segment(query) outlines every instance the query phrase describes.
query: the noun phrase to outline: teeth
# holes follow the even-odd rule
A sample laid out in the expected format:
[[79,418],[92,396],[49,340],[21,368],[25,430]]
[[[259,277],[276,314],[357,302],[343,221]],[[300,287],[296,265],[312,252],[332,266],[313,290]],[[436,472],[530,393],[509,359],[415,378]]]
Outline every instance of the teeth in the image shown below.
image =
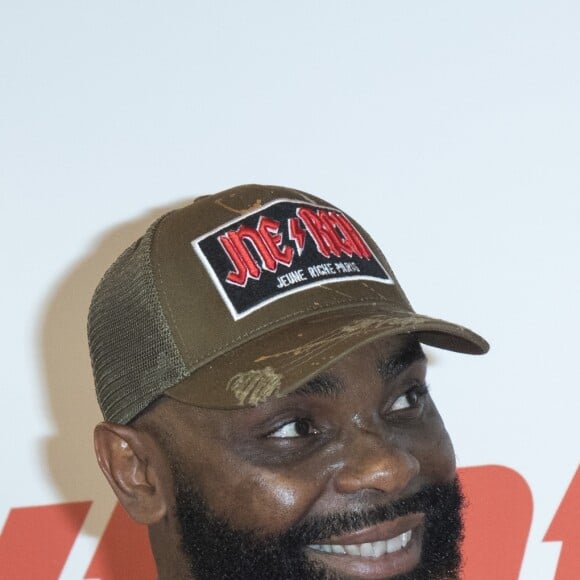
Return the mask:
[[402,535],[400,535],[396,537],[387,541],[386,544],[386,549],[387,553],[392,553],[398,551],[402,548]]
[[318,544],[308,546],[313,550],[327,553],[331,553],[345,555],[377,558],[387,553],[388,554],[396,552],[406,547],[410,541],[412,536],[412,531],[410,530],[394,538],[385,541],[381,541],[359,544],[350,545],[328,544]]

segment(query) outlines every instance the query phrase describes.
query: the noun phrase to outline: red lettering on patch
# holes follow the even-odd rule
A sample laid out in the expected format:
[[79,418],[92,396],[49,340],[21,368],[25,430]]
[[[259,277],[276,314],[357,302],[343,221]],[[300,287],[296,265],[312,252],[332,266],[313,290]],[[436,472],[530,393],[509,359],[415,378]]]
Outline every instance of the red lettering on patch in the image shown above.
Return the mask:
[[[233,267],[226,276],[226,281],[237,286],[245,287],[250,278],[258,280],[263,270],[275,273],[279,265],[291,266],[295,255],[295,249],[283,243],[283,235],[280,231],[280,222],[261,215],[256,229],[243,224],[236,230],[230,230],[218,238]],[[297,210],[298,218],[289,218],[288,223],[288,239],[294,242],[299,256],[303,251],[307,232],[316,245],[319,254],[326,258],[333,256],[338,257],[355,255],[362,259],[370,260],[372,253],[367,244],[345,216],[337,212],[320,209],[315,210],[303,207]],[[300,220],[305,227],[300,226]]]
[[350,223],[346,217],[336,212],[320,209],[315,210],[303,207],[297,210],[298,215],[317,246],[318,252],[327,259],[331,256],[340,257],[344,255],[351,257],[355,254],[361,258],[370,259],[372,253],[360,235]]
[[301,255],[305,245],[306,237],[306,233],[300,223],[299,219],[295,217],[288,219],[289,237],[295,244],[299,256]]
[[291,266],[294,256],[294,250],[290,247],[286,246],[282,246],[282,236],[279,232],[280,224],[278,221],[261,216],[258,226],[258,231],[261,235],[275,263],[273,272],[275,270],[278,263],[286,266]]
[[[232,316],[237,320],[262,307],[291,293],[299,292],[325,284],[363,279],[389,284],[393,282],[381,261],[374,255],[370,245],[349,218],[338,210],[297,203],[290,200],[280,200],[264,206],[205,234],[191,242]],[[322,264],[328,269],[323,278],[318,269]]]
[[369,260],[372,256],[371,250],[355,228],[345,216],[341,214],[333,212],[333,218],[340,226],[340,230],[348,241],[349,245],[352,245],[352,253],[348,256],[356,255],[360,258]]
[[251,238],[250,231],[259,236],[256,231],[243,226],[237,231],[231,231],[219,237],[219,241],[235,269],[228,273],[226,279],[229,283],[244,287],[249,278],[259,279],[261,271],[256,261],[243,241],[243,236]]
[[[282,245],[282,236],[279,232],[280,225],[278,221],[262,216],[259,221],[257,229],[242,225],[236,230],[231,230],[219,237],[219,241],[235,268],[227,274],[226,281],[244,288],[249,278],[258,280],[263,269],[272,272],[276,271],[279,264],[290,266],[295,253],[292,248]],[[249,242],[255,253],[251,252]]]

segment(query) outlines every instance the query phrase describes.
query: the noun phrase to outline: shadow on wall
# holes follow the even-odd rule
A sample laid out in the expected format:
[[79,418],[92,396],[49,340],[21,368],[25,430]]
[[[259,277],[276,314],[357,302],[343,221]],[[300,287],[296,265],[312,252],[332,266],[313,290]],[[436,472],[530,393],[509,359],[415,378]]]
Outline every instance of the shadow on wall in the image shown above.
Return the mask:
[[[117,226],[104,234],[91,254],[73,266],[48,298],[41,321],[40,336],[40,354],[43,360],[44,379],[48,395],[47,399],[57,433],[46,440],[44,454],[47,470],[64,503],[91,499],[97,506],[113,506],[112,495],[104,478],[97,465],[93,449],[93,428],[102,418],[96,401],[86,335],[87,314],[93,291],[106,270],[120,253],[144,233],[147,228],[158,216],[192,201],[188,200],[150,211],[137,220]],[[84,531],[91,535],[100,535],[105,521],[111,516],[110,512],[87,518]]]

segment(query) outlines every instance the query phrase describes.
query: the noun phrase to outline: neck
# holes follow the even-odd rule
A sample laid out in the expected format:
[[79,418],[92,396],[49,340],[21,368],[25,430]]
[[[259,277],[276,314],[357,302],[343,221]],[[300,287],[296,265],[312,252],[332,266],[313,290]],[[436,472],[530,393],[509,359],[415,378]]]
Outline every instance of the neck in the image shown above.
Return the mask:
[[149,531],[150,542],[157,569],[157,580],[195,580],[190,571],[186,559],[181,550],[179,535],[171,532],[158,525],[150,526]]

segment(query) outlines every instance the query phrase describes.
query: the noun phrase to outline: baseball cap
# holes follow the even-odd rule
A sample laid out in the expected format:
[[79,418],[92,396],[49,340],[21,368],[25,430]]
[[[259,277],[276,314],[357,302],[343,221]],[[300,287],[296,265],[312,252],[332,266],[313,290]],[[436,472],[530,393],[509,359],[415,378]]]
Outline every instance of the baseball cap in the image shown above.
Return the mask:
[[202,408],[231,409],[255,405],[291,392],[349,352],[380,337],[414,333],[423,344],[463,353],[482,354],[490,348],[484,338],[461,326],[415,313],[382,252],[364,229],[342,211],[322,199],[298,190],[275,186],[245,185],[202,197],[161,217],[111,265],[96,289],[89,309],[88,328],[89,346],[98,401],[105,420],[126,424],[162,395]]

